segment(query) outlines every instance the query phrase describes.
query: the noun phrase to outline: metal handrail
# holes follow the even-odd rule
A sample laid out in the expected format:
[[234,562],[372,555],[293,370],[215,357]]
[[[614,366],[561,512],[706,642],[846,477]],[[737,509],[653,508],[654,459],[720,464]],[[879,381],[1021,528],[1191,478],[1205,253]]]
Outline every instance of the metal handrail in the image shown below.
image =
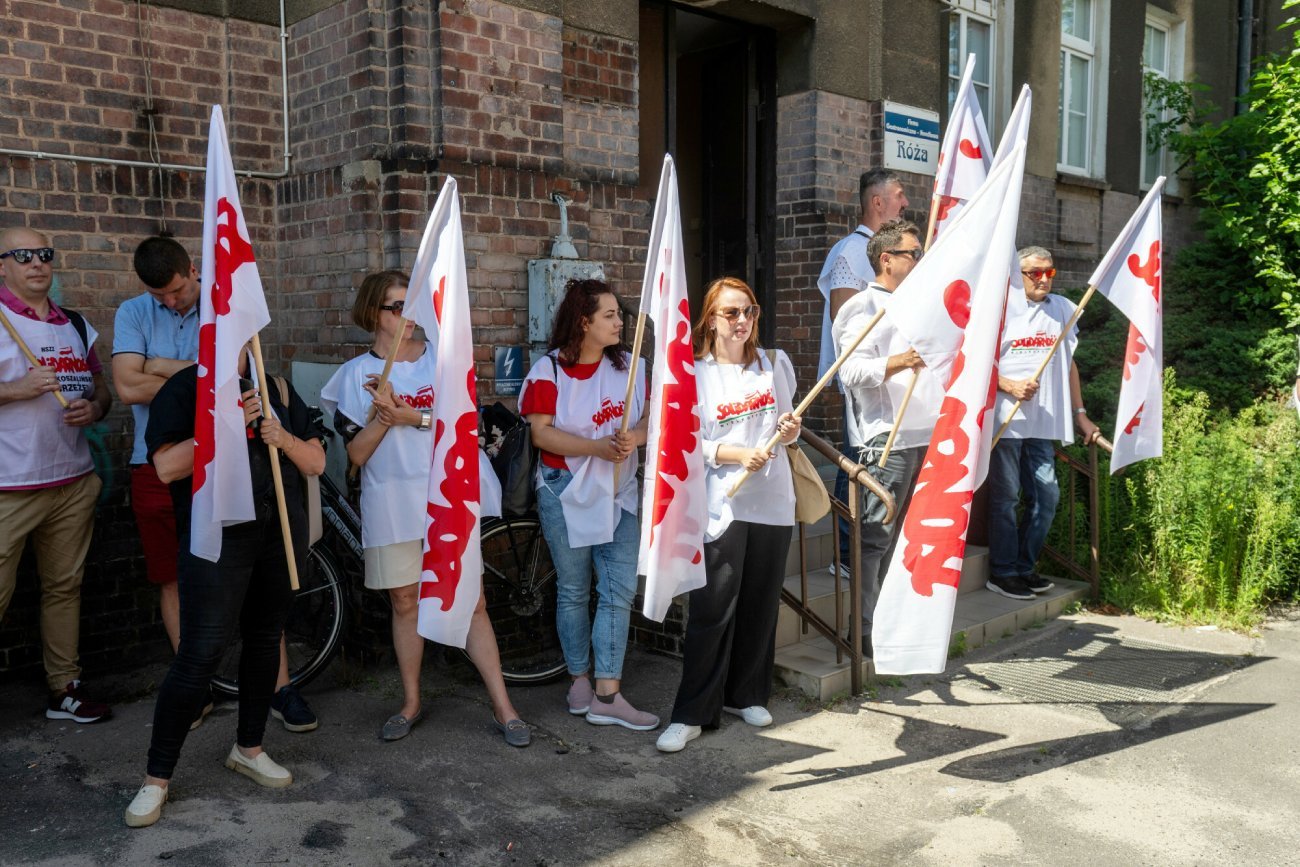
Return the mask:
[[[1098,448],[1113,454],[1113,445],[1100,435],[1088,448],[1088,461],[1086,465],[1057,446],[1054,456],[1069,469],[1067,521],[1069,529],[1069,552],[1063,552],[1050,545],[1044,545],[1043,552],[1074,576],[1089,583],[1091,599],[1099,598],[1100,580],[1100,566],[1099,471]],[[1072,552],[1076,549],[1076,514],[1077,510],[1076,481],[1081,475],[1088,483],[1088,509],[1089,557],[1086,565],[1073,560]]]

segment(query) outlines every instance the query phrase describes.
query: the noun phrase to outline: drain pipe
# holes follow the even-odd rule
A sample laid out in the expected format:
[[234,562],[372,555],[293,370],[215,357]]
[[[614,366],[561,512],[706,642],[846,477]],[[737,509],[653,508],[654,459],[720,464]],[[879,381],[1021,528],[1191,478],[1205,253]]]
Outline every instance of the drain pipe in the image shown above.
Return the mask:
[[1245,109],[1239,100],[1248,92],[1251,73],[1252,40],[1254,16],[1254,5],[1253,0],[1239,0],[1239,21],[1237,71],[1237,91],[1238,103],[1236,113],[1239,114]]
[[[188,165],[77,155],[20,149],[0,148],[0,155],[23,157],[27,158],[90,163],[100,165],[193,172],[203,173],[207,170],[205,165]],[[277,172],[270,172],[247,170],[236,170],[234,174],[247,178],[278,180],[288,176],[291,163],[289,117],[289,100],[287,80],[287,39],[285,0],[279,1],[282,81],[283,145],[284,168]]]

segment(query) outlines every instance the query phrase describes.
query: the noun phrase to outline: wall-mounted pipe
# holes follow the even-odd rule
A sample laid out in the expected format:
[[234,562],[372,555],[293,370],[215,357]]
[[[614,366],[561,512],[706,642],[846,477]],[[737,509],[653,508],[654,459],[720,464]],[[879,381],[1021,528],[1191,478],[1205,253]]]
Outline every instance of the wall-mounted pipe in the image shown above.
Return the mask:
[[[275,180],[285,178],[289,174],[292,156],[290,150],[289,101],[287,77],[287,37],[285,0],[280,0],[279,4],[282,78],[281,79],[283,123],[283,169],[277,172],[268,172],[236,169],[235,174],[243,177]],[[154,169],[160,168],[173,171],[206,172],[206,166],[151,162],[104,157],[77,155],[31,150],[0,148],[0,155],[15,156],[29,158],[91,163],[101,165]]]

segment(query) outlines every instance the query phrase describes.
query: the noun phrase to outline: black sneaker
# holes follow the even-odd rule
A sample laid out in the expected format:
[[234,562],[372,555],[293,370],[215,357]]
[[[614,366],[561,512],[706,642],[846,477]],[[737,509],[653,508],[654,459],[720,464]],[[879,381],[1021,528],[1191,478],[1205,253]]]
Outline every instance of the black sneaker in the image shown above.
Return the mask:
[[88,699],[81,691],[82,687],[80,680],[73,680],[62,691],[50,694],[45,715],[49,719],[65,719],[84,724],[93,723],[110,718],[112,714],[111,708],[106,704]]
[[1021,578],[1022,583],[1031,591],[1036,594],[1040,594],[1046,592],[1054,587],[1054,583],[1048,579],[1035,572]]
[[991,575],[986,584],[986,589],[1008,598],[1026,600],[1035,598],[1035,596],[1019,577],[1013,576],[998,577]]
[[272,698],[271,707],[271,715],[282,722],[286,730],[299,733],[315,730],[319,725],[318,720],[307,703],[294,686],[287,685],[276,692]]

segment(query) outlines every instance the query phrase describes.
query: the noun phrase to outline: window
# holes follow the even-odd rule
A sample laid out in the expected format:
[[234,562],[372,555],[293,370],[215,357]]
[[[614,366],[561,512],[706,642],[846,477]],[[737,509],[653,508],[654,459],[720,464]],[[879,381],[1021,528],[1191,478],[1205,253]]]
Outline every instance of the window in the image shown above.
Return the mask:
[[969,54],[975,54],[975,66],[972,78],[973,87],[987,126],[994,131],[993,101],[995,61],[994,52],[995,11],[991,2],[973,3],[968,0],[962,5],[951,8],[949,22],[948,107],[952,109]]
[[1090,156],[1094,110],[1094,88],[1095,70],[1098,66],[1095,0],[1062,0],[1058,162],[1058,167],[1065,171],[1087,174],[1093,172]]
[[[1143,71],[1171,81],[1182,80],[1182,44],[1183,34],[1182,23],[1158,9],[1148,7],[1144,36],[1143,59]],[[1142,156],[1140,183],[1142,189],[1149,189],[1159,175],[1169,174],[1171,162],[1166,148],[1149,149],[1146,145],[1146,120],[1144,111],[1142,124],[1143,158]],[[1165,187],[1172,190],[1176,179],[1169,176]]]

